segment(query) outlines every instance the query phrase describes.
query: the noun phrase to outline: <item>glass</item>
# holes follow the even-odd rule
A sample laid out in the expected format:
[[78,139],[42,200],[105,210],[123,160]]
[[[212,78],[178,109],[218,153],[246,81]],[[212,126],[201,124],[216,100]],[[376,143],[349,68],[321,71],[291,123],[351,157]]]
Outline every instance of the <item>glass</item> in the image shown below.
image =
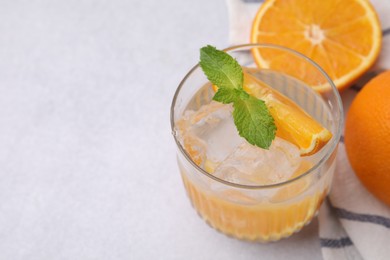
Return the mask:
[[[177,145],[177,158],[180,171],[188,196],[193,206],[204,220],[214,228],[228,235],[241,239],[264,242],[278,240],[300,230],[304,225],[308,224],[317,213],[324,198],[329,191],[335,168],[337,146],[340,138],[343,121],[343,114],[341,101],[338,91],[329,77],[316,63],[298,52],[280,46],[265,44],[250,44],[231,47],[225,50],[239,62],[242,66],[246,67],[246,71],[290,98],[315,119],[332,132],[333,137],[320,151],[306,159],[306,168],[297,176],[293,176],[286,181],[264,185],[245,185],[227,181],[205,171],[191,157],[183,147],[178,137],[178,128],[177,123],[187,109],[198,109],[201,105],[211,101],[214,91],[198,64],[192,68],[179,85],[174,96],[171,109],[171,120],[172,132]],[[258,55],[257,64],[252,57]],[[273,58],[271,62],[264,61],[269,57]]]

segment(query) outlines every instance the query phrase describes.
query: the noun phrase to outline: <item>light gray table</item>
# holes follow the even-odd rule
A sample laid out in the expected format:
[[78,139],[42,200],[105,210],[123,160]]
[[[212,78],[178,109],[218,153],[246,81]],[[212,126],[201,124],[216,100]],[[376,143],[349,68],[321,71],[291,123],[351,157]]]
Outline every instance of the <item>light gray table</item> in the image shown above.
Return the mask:
[[69,259],[215,259],[321,259],[316,221],[302,232],[289,239],[266,245],[243,242],[226,237],[208,227],[195,213],[186,197],[176,165],[174,143],[170,134],[169,107],[175,89],[182,77],[198,60],[198,49],[206,44],[212,44],[220,48],[227,47],[228,31],[227,9],[224,0],[116,1],[0,1],[0,259],[13,260],[23,259],[38,260]]

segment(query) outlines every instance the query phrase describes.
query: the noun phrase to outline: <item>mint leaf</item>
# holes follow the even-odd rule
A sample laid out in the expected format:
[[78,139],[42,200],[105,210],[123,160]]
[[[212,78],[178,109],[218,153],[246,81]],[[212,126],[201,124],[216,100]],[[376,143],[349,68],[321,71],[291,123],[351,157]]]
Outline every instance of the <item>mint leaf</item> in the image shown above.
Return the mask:
[[235,59],[226,53],[209,45],[202,48],[200,52],[200,65],[202,69],[211,83],[217,86],[218,90],[212,99],[225,104],[233,103],[233,118],[240,136],[244,138],[251,144],[266,149],[268,149],[275,137],[276,131],[276,126],[270,113],[264,102],[248,94],[243,88],[243,82],[244,76],[242,68]]
[[222,51],[216,49],[215,47],[209,45],[200,49],[200,65],[209,80],[215,85],[219,88],[242,89],[243,81],[243,73],[241,67],[235,59],[228,54]]
[[217,92],[215,94],[213,98],[213,100],[226,104],[228,104],[234,102],[240,96],[241,92],[245,92],[242,90],[226,88],[219,88]]
[[275,138],[276,128],[273,118],[266,107],[265,102],[254,97],[249,95],[247,98],[240,98],[235,100],[233,105],[234,107],[233,115],[234,121],[240,136],[244,137],[249,143],[265,149],[269,148],[271,144],[273,139]]

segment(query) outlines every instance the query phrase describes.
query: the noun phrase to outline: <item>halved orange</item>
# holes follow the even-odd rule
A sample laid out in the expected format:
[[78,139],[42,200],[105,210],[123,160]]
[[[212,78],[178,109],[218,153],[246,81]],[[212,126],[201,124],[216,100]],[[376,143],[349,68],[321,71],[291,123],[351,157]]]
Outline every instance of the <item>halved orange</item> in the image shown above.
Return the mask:
[[[255,43],[270,43],[284,46],[295,50],[312,59],[324,69],[333,81],[339,90],[343,89],[349,86],[360,76],[372,66],[379,54],[382,36],[380,24],[376,12],[368,0],[267,0],[261,6],[253,22],[250,42]],[[259,67],[275,69],[282,68],[293,76],[300,78],[321,92],[329,87],[325,82],[318,82],[318,78],[314,76],[314,67],[310,68],[301,61],[284,57],[273,50],[253,50],[254,58]]]
[[[314,154],[327,144],[332,137],[332,133],[309,115],[294,102],[282,94],[248,73],[244,71],[244,80],[243,89],[249,94],[264,101],[271,114],[274,119],[277,129],[276,136],[288,141],[299,148],[301,156],[306,156]],[[217,91],[217,87],[213,86],[214,91]]]

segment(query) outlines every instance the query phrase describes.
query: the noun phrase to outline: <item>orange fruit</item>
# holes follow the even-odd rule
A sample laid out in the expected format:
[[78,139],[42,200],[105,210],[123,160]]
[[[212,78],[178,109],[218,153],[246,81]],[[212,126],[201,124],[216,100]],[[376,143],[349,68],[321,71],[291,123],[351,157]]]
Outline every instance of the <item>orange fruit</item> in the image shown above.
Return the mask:
[[[324,69],[333,81],[339,90],[343,89],[349,86],[373,65],[380,51],[382,35],[379,21],[376,13],[369,1],[365,0],[282,0],[267,0],[260,7],[253,22],[250,42],[255,43],[270,43],[284,46],[295,50],[312,59]],[[325,82],[319,82],[314,70],[296,58],[282,55],[275,50],[263,50],[255,49],[253,52],[254,58],[259,67],[275,69],[282,68],[289,71],[291,75],[303,80],[319,91],[326,90],[330,86]]]
[[[294,102],[282,94],[248,73],[244,72],[244,82],[243,87],[245,91],[251,95],[264,101],[271,114],[274,119],[277,129],[276,136],[288,141],[297,146],[300,150],[301,157],[313,154],[320,150],[332,137],[331,132],[319,123],[303,110]],[[217,91],[217,87],[213,86],[214,91]]]
[[357,176],[367,189],[378,198],[390,206],[390,108],[390,70],[376,77],[366,84],[353,101],[348,112],[346,120],[345,137],[345,146],[349,161]]

